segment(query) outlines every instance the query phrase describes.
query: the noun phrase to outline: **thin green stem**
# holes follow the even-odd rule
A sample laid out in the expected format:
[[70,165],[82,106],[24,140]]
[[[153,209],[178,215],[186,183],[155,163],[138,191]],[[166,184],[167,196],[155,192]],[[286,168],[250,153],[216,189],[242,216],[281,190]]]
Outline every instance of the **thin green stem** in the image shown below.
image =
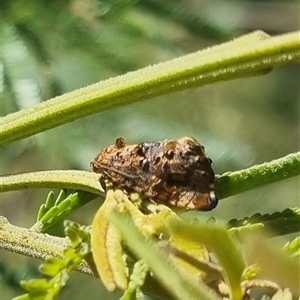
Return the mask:
[[168,93],[206,84],[210,84],[219,81],[243,77],[262,73],[275,66],[300,61],[300,45],[299,32],[292,33],[270,38],[262,32],[257,32],[229,42],[169,61],[100,82],[95,84],[52,99],[25,110],[8,115],[0,119],[0,145],[15,141],[69,122],[110,108],[151,98]]
[[[233,172],[227,172],[216,177],[215,186],[217,196],[220,200],[243,192],[300,175],[300,151],[275,160],[251,167],[246,169]],[[93,172],[70,170],[62,170],[60,171],[47,171],[27,173],[0,177],[0,192],[12,191],[27,188],[65,188],[86,191],[103,195],[104,191],[99,182],[101,175]]]
[[246,169],[233,172],[227,172],[216,178],[216,193],[218,198],[221,199],[225,198],[273,183],[287,179],[295,176],[300,175],[300,151],[275,160],[258,165],[256,165]]

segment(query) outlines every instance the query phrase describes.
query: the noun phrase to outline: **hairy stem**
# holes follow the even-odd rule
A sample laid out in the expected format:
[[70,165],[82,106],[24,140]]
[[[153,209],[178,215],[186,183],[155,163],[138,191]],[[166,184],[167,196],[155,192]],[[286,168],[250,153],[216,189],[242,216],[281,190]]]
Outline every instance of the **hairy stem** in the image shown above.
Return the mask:
[[45,171],[25,173],[7,176],[0,177],[0,192],[12,191],[17,190],[28,188],[61,188],[79,190],[85,191],[98,194],[104,195],[104,191],[102,187],[99,182],[101,175],[96,173],[92,172],[73,170],[54,170],[52,171]]
[[101,111],[118,106],[155,97],[161,95],[193,87],[241,77],[264,73],[272,67],[293,62],[300,61],[300,48],[299,31],[271,38],[263,32],[254,32],[254,33],[223,44],[194,53],[169,61],[112,78],[49,100],[32,107],[6,116],[0,119],[0,145],[15,141]]
[[[38,259],[45,260],[50,256],[63,258],[62,253],[65,248],[70,247],[70,245],[66,238],[62,238],[49,235],[48,234],[38,233],[29,229],[23,228],[18,227],[10,224],[6,218],[0,216],[0,249],[7,250],[9,251]],[[82,261],[78,266],[77,270],[87,274],[94,275],[90,268],[86,262]]]
[[217,177],[216,182],[216,193],[218,198],[221,199],[225,198],[260,187],[296,176],[300,174],[300,151],[275,160],[258,165],[256,165],[246,169],[233,172],[227,172]]

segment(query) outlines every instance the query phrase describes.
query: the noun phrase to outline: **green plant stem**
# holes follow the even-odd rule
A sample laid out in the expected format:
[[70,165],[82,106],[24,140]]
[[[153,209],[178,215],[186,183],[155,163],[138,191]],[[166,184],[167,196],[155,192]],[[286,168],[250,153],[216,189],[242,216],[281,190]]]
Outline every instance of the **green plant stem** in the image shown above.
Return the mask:
[[[227,172],[216,177],[215,186],[217,196],[220,200],[243,192],[293,177],[300,174],[300,151],[278,159],[242,170],[231,172]],[[27,173],[0,177],[0,192],[12,191],[27,188],[65,188],[82,190],[103,195],[104,191],[99,182],[100,175],[93,172],[70,170],[62,170],[60,171],[47,171]]]
[[0,146],[32,135],[110,108],[151,98],[168,93],[206,84],[263,73],[274,66],[300,61],[300,45],[299,32],[290,33],[270,38],[262,32],[254,32],[253,34],[247,35],[232,41],[163,63],[155,65],[117,77],[102,81],[98,83],[49,100],[32,107],[6,116],[0,119]]
[[61,188],[79,190],[85,191],[97,194],[104,195],[104,191],[99,181],[101,175],[96,173],[92,172],[73,170],[55,170],[51,171],[45,171],[25,173],[19,174],[0,177],[0,192],[4,192],[17,190],[29,188]]
[[225,198],[260,187],[296,176],[300,174],[300,151],[275,160],[258,165],[256,165],[246,169],[233,172],[227,172],[216,178],[216,194],[219,199]]
[[[45,260],[50,256],[62,258],[63,250],[68,247],[70,247],[70,245],[66,238],[62,238],[53,236],[46,234],[38,233],[29,229],[18,227],[10,224],[6,218],[0,216],[0,249],[7,250],[11,252],[20,254],[38,259]],[[93,275],[93,273],[89,267],[86,262],[82,261],[79,265],[77,269],[79,271],[88,274]]]

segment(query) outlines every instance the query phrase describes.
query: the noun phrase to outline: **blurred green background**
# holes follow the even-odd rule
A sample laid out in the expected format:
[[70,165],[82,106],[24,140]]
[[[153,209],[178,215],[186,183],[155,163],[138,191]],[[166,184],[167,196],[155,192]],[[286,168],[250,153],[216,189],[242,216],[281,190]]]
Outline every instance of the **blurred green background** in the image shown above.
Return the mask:
[[[300,29],[299,18],[300,10],[298,1],[264,1],[140,0],[85,0],[54,0],[50,1],[22,0],[1,0],[1,116],[17,111],[53,97],[96,82],[153,64],[165,61],[219,43],[248,32],[259,29],[275,35]],[[190,135],[198,139],[206,148],[217,174],[231,170],[236,170],[284,156],[299,149],[299,94],[300,72],[299,65],[290,65],[277,68],[267,75],[221,83],[165,96],[103,112],[2,147],[1,152],[1,174],[5,174],[54,169],[89,169],[89,164],[100,149],[114,142],[117,137],[122,136],[130,143],[153,141]],[[257,212],[265,213],[299,205],[299,177],[288,180],[223,200],[213,212],[185,212],[186,217],[215,217],[225,220],[247,216]],[[39,206],[45,201],[48,190],[28,190],[1,194],[1,213],[14,225],[29,227],[34,223]],[[2,300],[22,293],[18,286],[19,279],[38,277],[37,270],[38,261],[7,252],[1,252]],[[119,294],[107,294],[99,281],[86,275],[75,274],[58,299],[118,299]],[[68,217],[84,224],[89,224],[101,202],[95,200]],[[49,231],[53,234],[62,235],[62,222]]]

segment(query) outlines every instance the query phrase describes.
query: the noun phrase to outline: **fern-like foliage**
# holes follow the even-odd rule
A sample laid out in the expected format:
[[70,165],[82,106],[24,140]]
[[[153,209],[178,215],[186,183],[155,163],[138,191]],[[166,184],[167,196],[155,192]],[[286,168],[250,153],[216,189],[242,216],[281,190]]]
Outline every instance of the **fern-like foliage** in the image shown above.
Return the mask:
[[65,217],[77,208],[88,202],[96,197],[96,195],[90,193],[79,191],[74,192],[70,193],[66,190],[62,189],[56,199],[52,191],[49,193],[45,202],[39,209],[37,217],[37,222],[33,225],[31,229],[39,232],[43,232],[51,226],[57,222]]
[[42,264],[39,269],[42,274],[49,278],[35,279],[21,282],[21,287],[28,293],[14,298],[13,300],[50,300],[55,299],[61,290],[66,284],[69,278],[71,272],[75,270],[80,261],[90,252],[90,236],[89,227],[80,225],[70,221],[65,221],[65,232],[70,241],[70,247],[64,250],[62,254],[62,258],[52,257],[48,258],[45,263]]
[[284,244],[283,250],[287,252],[291,257],[300,257],[300,238],[299,236],[289,242],[285,245]]
[[237,231],[239,232],[245,229],[252,229],[264,227],[269,231],[274,234],[279,235],[283,235],[298,232],[300,231],[300,210],[299,206],[294,208],[288,208],[280,212],[276,212],[269,214],[265,214],[257,213],[249,217],[245,217],[241,219],[233,219],[228,222],[228,226],[231,231]]
[[142,300],[144,299],[144,295],[141,290],[141,289],[144,284],[145,279],[147,274],[148,274],[149,269],[147,265],[143,260],[138,260],[135,264],[131,275],[129,281],[128,287],[124,292],[123,296],[119,299],[122,300]]

